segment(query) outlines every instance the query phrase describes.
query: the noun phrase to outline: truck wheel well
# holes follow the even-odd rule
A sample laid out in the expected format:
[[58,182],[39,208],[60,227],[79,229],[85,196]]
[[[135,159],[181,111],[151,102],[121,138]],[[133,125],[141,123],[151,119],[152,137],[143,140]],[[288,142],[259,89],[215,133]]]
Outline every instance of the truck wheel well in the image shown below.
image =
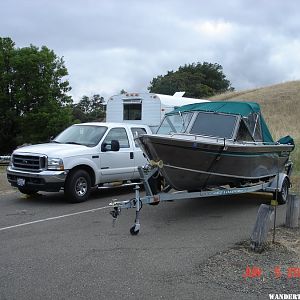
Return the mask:
[[95,175],[94,170],[90,167],[86,165],[79,165],[77,166],[72,169],[71,169],[69,173],[74,172],[78,170],[85,170],[90,175],[91,181],[91,186],[94,186],[95,184]]

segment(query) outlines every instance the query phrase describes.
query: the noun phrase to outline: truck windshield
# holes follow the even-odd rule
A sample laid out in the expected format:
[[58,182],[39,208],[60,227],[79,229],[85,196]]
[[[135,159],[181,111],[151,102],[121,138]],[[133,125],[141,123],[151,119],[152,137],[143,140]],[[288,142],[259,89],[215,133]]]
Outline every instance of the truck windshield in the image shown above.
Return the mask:
[[103,126],[85,125],[73,125],[65,130],[56,137],[52,142],[58,143],[69,144],[82,145],[90,147],[94,147],[95,146],[99,143],[107,129],[108,128]]
[[164,134],[177,133],[181,133],[185,132],[188,126],[190,121],[193,114],[194,113],[177,113],[179,114],[174,114],[165,116],[165,117],[161,123],[157,131],[157,134]]

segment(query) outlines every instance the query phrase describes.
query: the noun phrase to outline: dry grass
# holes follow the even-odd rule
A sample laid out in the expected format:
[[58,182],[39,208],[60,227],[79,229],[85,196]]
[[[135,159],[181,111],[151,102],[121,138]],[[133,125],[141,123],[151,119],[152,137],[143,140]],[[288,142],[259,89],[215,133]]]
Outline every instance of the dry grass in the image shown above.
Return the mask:
[[285,135],[289,134],[299,141],[300,139],[300,81],[293,81],[289,82],[256,89],[222,94],[211,98],[211,100],[226,100],[253,101],[260,104],[264,116],[272,132],[275,139],[277,139]]
[[0,166],[0,195],[4,193],[13,191],[13,188],[11,186],[8,182],[6,176],[6,167],[2,166]]

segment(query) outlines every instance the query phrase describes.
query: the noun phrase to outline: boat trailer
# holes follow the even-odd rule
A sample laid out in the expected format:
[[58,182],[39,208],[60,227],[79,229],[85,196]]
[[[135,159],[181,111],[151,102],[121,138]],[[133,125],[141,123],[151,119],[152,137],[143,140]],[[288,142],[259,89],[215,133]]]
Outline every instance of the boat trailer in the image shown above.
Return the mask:
[[[290,181],[289,176],[293,165],[288,165],[288,173],[279,173],[274,177],[267,181],[261,181],[254,184],[237,187],[232,188],[225,186],[199,191],[176,191],[170,192],[171,187],[167,186],[163,188],[158,192],[156,182],[160,175],[159,170],[162,167],[159,161],[158,163],[151,163],[143,167],[138,167],[139,174],[145,189],[146,195],[141,197],[140,192],[140,186],[137,184],[134,189],[135,191],[135,197],[129,200],[119,201],[113,201],[108,205],[114,209],[110,213],[113,218],[113,225],[114,225],[123,208],[129,209],[130,208],[135,208],[136,212],[134,225],[130,229],[130,233],[133,235],[137,235],[140,230],[140,212],[144,204],[156,205],[164,201],[184,200],[185,199],[202,198],[231,195],[241,194],[255,192],[265,192],[273,193],[274,196],[272,201],[272,205],[284,204],[288,195],[288,189],[290,186]],[[277,199],[281,199],[281,203],[277,201]]]

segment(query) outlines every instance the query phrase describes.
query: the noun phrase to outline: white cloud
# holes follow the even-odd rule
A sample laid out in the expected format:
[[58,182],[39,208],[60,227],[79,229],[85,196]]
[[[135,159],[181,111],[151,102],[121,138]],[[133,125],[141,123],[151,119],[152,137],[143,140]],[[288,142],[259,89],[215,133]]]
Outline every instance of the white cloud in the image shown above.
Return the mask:
[[168,70],[176,70],[180,65],[205,61],[222,64],[224,72],[231,81],[233,86],[239,89],[249,88],[294,79],[300,79],[300,53],[299,44],[300,20],[298,14],[300,2],[296,1],[264,0],[231,0],[225,1],[211,0],[207,2],[195,0],[155,0],[149,1],[127,0],[63,0],[29,0],[25,1],[11,0],[0,2],[0,9],[3,13],[0,19],[0,36],[10,36],[20,48],[32,44],[39,46],[45,45],[64,58],[68,70],[74,100],[78,101],[81,96],[96,93],[107,96],[117,93],[122,89],[130,91],[146,91],[150,81],[156,76],[166,74]]
[[203,38],[214,39],[224,39],[229,38],[232,33],[233,29],[233,25],[229,22],[228,21],[216,20],[202,20],[200,21],[185,21],[181,23],[183,27],[193,30],[196,32],[200,33]]

